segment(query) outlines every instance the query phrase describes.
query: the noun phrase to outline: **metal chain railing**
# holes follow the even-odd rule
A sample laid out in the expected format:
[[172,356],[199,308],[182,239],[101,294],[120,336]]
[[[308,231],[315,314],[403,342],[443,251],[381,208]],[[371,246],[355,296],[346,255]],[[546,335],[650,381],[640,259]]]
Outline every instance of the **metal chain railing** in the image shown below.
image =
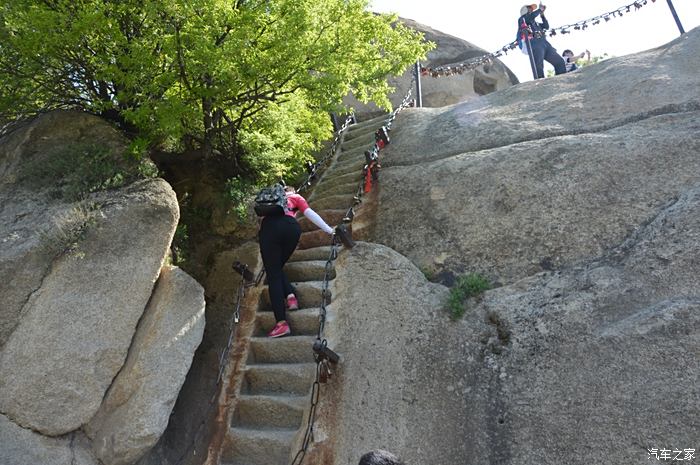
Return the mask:
[[183,453],[175,462],[176,465],[181,465],[190,453],[193,455],[197,455],[197,444],[200,439],[205,429],[206,424],[215,405],[220,386],[234,339],[235,327],[239,323],[241,306],[244,297],[246,289],[255,285],[255,279],[253,274],[249,269],[247,265],[236,261],[233,265],[233,269],[241,274],[241,281],[239,285],[235,306],[228,323],[228,330],[229,336],[225,347],[219,357],[219,363],[216,381],[213,393],[203,414],[190,443]]
[[352,112],[346,119],[344,123],[338,131],[337,131],[333,141],[325,156],[315,163],[308,162],[307,167],[307,179],[295,190],[298,192],[302,192],[310,187],[317,174],[317,170],[334,157],[341,139],[343,135],[352,122],[354,121],[355,117]]
[[[474,58],[462,63],[453,64],[434,67],[425,67],[421,68],[421,74],[435,78],[440,77],[457,75],[489,63],[518,47],[518,40],[508,43],[496,51]],[[657,0],[638,0],[613,10],[584,20],[551,29],[545,33],[533,33],[534,36],[538,36],[549,35],[550,37],[558,34],[569,34],[573,30],[586,30],[588,27],[597,25],[603,22],[607,22],[614,18],[621,17],[627,13],[638,10],[644,6],[650,1],[653,3]]]
[[[381,166],[379,163],[379,153],[381,149],[379,141],[375,141],[372,147],[365,152],[366,162],[362,170],[362,176],[355,195],[353,198],[353,205],[347,210],[343,220],[344,223],[350,223],[354,218],[354,208],[362,202],[362,196],[368,192],[368,188],[371,188],[371,184],[378,181],[378,173]],[[378,131],[382,131],[382,128],[386,128],[386,132],[390,131],[394,121],[399,113],[405,108],[411,106],[413,102],[412,98],[413,88],[416,78],[415,73],[409,83],[408,90],[398,107],[394,109],[387,119],[386,122]]]
[[[290,465],[301,465],[313,439],[317,410],[319,404],[321,384],[325,384],[332,374],[331,365],[337,364],[340,358],[333,350],[328,347],[328,342],[323,336],[327,315],[327,306],[330,301],[331,296],[329,288],[334,262],[338,256],[338,248],[341,241],[337,234],[333,237],[329,256],[325,264],[324,275],[322,284],[318,331],[316,340],[313,346],[314,357],[316,362],[316,373],[311,395],[309,412],[304,435],[301,446]],[[353,199],[353,204],[347,211],[343,223],[351,223],[354,216],[354,209],[361,201],[361,197],[366,191],[366,182],[367,176],[372,176],[373,182],[377,180],[377,171],[372,172],[373,162],[378,170],[379,166],[378,161],[378,153],[384,145],[376,141],[371,149],[367,151],[372,154],[363,167],[362,178],[357,193]],[[385,127],[388,132],[399,112],[411,104],[412,89],[415,79],[415,75],[401,103],[390,115],[380,130]]]
[[338,248],[339,242],[338,238],[334,236],[329,257],[326,261],[322,286],[320,310],[319,315],[319,324],[316,341],[313,346],[314,356],[316,363],[316,374],[312,389],[309,412],[304,437],[300,449],[295,456],[291,465],[301,465],[313,437],[313,430],[316,418],[316,413],[318,404],[320,397],[320,384],[325,383],[331,375],[329,363],[338,363],[339,357],[327,347],[327,341],[323,336],[327,315],[326,305],[330,299],[329,285],[333,268],[333,261],[338,257]]

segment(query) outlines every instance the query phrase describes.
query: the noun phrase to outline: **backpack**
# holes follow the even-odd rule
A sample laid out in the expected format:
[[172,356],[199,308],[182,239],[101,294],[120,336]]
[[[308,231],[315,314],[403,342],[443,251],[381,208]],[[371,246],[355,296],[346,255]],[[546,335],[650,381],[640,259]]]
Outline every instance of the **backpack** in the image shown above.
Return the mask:
[[258,193],[255,198],[254,205],[254,210],[258,216],[283,216],[287,210],[287,199],[284,188],[279,184],[275,184],[274,186],[262,189]]

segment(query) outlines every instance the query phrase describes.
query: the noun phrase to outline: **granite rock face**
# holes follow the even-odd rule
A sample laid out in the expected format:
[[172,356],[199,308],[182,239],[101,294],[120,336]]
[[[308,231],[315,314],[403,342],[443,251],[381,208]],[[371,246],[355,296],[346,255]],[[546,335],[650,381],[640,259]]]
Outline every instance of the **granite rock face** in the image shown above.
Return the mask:
[[698,88],[697,59],[686,57],[700,42],[700,34],[696,29],[664,47],[603,62],[571,74],[530,82],[467,102],[439,109],[408,109],[401,113],[392,130],[392,144],[383,152],[380,197],[381,212],[377,217],[374,239],[411,258],[422,269],[447,275],[443,281],[449,283],[449,276],[470,270],[487,274],[493,281],[503,283],[596,256],[623,241],[631,232],[654,217],[659,210],[700,181],[700,137],[700,99],[697,93],[678,92],[677,88]]
[[191,363],[194,351],[200,344],[204,330],[204,290],[197,282],[183,271],[175,267],[165,267],[162,271],[153,294],[136,331],[126,362],[111,386],[98,412],[86,427],[86,431],[93,441],[93,447],[98,458],[107,465],[124,465],[133,463],[152,447],[164,432],[177,397]]
[[[0,464],[90,464],[134,463],[162,434],[203,332],[204,304],[203,288],[178,268],[163,267],[179,217],[178,203],[172,188],[162,179],[131,180],[119,188],[95,187],[74,162],[91,162],[96,155],[106,164],[126,163],[123,155],[128,143],[110,124],[85,113],[57,111],[16,126],[14,130],[0,138],[0,343],[0,451]],[[88,424],[96,441],[92,442],[85,433]],[[74,196],[76,186],[83,190]]]
[[74,250],[57,258],[22,310],[22,318],[5,345],[0,356],[0,411],[21,425],[51,436],[65,434],[87,423],[97,411],[110,384],[123,365],[139,320],[149,300],[178,219],[177,205],[172,191],[163,180],[140,183],[130,187],[118,194],[112,193],[110,201],[100,208]]
[[[699,28],[660,48],[595,64],[571,74],[524,84],[448,107],[404,110],[392,126],[392,144],[383,150],[374,229],[369,238],[379,244],[362,243],[339,258],[326,337],[343,358],[322,402],[320,424],[314,432],[320,451],[333,450],[336,463],[355,464],[363,453],[378,448],[393,451],[407,463],[536,465],[642,462],[649,459],[648,449],[697,449],[697,419],[699,415],[700,287],[700,93],[678,90],[699,88],[700,59],[692,52],[700,46]],[[469,271],[484,274],[495,288],[464,302],[465,317],[452,321],[445,307],[449,289],[426,279],[452,285],[456,277]]]
[[53,465],[99,465],[97,459],[91,454],[88,442],[82,433],[72,433],[61,438],[48,437],[20,427],[0,414],[0,437],[2,444],[0,451],[0,462],[4,465],[26,465],[30,464]]

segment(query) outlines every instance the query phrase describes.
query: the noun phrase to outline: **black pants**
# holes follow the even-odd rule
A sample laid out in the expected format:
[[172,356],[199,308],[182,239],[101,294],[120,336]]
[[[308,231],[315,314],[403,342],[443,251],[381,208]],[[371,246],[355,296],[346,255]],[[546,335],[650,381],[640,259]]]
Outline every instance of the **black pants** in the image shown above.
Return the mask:
[[259,242],[263,263],[267,274],[269,295],[273,311],[278,322],[286,319],[285,312],[285,299],[287,295],[295,291],[283,271],[284,266],[296,248],[301,234],[301,228],[295,218],[285,215],[283,216],[270,216],[263,219],[259,235]]
[[559,55],[554,47],[544,38],[535,38],[530,41],[534,62],[539,79],[545,77],[543,66],[543,60],[549,62],[555,68],[555,75],[563,74],[566,73],[566,69],[565,62],[562,56]]

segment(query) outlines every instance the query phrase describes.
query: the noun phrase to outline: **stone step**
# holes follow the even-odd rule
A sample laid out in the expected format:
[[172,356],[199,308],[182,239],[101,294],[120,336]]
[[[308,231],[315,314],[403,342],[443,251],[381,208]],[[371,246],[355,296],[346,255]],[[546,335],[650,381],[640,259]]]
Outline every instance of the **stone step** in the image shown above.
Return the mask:
[[349,128],[344,137],[342,142],[347,142],[364,136],[367,134],[373,134],[376,130],[374,126],[370,125],[364,125],[364,126],[360,123],[358,123],[356,129],[351,129],[356,126]]
[[368,150],[374,145],[375,141],[374,131],[377,131],[375,130],[362,135],[353,139],[348,140],[342,144],[341,149],[342,152],[346,152],[358,149]]
[[[358,175],[358,179],[352,180],[348,182],[340,183],[322,183],[309,199],[312,205],[315,198],[320,198],[325,195],[335,195],[345,193],[355,192],[358,188],[360,180]],[[357,172],[357,173],[361,173],[362,166]],[[323,217],[322,211],[318,213]]]
[[321,247],[312,248],[301,250],[297,249],[290,258],[289,262],[303,261],[310,260],[326,260],[330,257],[331,246],[323,246]]
[[[335,175],[334,173],[328,173],[326,177],[324,177],[323,183],[339,184],[343,184],[355,182],[359,184],[363,174],[359,171],[357,172],[351,172],[351,173]],[[313,207],[316,209],[317,207]]]
[[299,428],[303,419],[304,409],[309,401],[307,396],[279,396],[257,395],[241,395],[237,403],[231,426],[253,429],[257,428],[278,429],[295,429]]
[[359,147],[359,148],[340,153],[337,158],[333,166],[334,167],[340,164],[343,164],[361,157],[364,158],[364,154],[366,150],[372,147]]
[[372,128],[372,132],[388,122],[390,115],[388,114],[384,114],[368,120],[359,122],[349,127],[347,132],[346,137],[359,131],[365,131],[369,129],[367,128]]
[[[317,212],[324,220],[328,224],[333,227],[341,223],[348,209],[325,209]],[[319,228],[306,217],[300,217],[298,220],[303,232],[313,231]],[[342,193],[353,192],[353,191],[340,192]],[[313,201],[311,198],[310,201],[313,205]]]
[[356,157],[350,161],[343,164],[340,164],[332,169],[330,176],[340,176],[352,173],[361,174],[364,166],[366,162],[364,155]]
[[[316,229],[318,230],[303,232],[302,234],[297,249],[302,250],[312,248],[330,246],[332,240],[331,236],[323,231]],[[351,230],[351,225],[348,225],[348,229]]]
[[229,428],[228,447],[223,448],[221,460],[224,464],[237,465],[287,465],[290,461],[291,447],[298,429],[282,429],[276,430],[240,428]]
[[348,211],[346,210],[353,206],[353,201],[354,193],[349,194],[337,195],[328,195],[314,201],[314,207],[320,210],[327,209],[335,209]]
[[[284,266],[284,271],[288,279],[293,282],[321,281],[325,278],[327,260],[310,260],[308,261],[301,261],[289,262]],[[329,271],[329,279],[335,279],[335,270],[332,262]]]
[[[294,335],[301,335],[314,336],[318,333],[319,323],[320,308],[310,308],[287,312],[287,320]],[[254,336],[264,336],[273,328],[276,322],[273,312],[261,312],[256,313],[256,327],[254,332]]]
[[285,363],[313,363],[314,361],[312,346],[317,337],[306,335],[292,335],[278,338],[263,337],[252,337],[250,340],[250,349],[248,355],[248,364],[265,364],[270,363],[274,364]]
[[[322,287],[323,283],[320,281],[309,281],[307,282],[293,283],[298,301],[301,309],[308,308],[319,307],[321,303]],[[271,311],[269,296],[269,292],[266,289],[261,292],[260,301],[258,312]],[[331,297],[330,288],[327,292],[326,303],[330,303]]]
[[244,379],[241,388],[241,393],[249,395],[279,394],[290,395],[305,395],[309,393],[315,378],[316,372],[316,363],[300,363],[298,364],[264,364],[247,366],[244,373]]

